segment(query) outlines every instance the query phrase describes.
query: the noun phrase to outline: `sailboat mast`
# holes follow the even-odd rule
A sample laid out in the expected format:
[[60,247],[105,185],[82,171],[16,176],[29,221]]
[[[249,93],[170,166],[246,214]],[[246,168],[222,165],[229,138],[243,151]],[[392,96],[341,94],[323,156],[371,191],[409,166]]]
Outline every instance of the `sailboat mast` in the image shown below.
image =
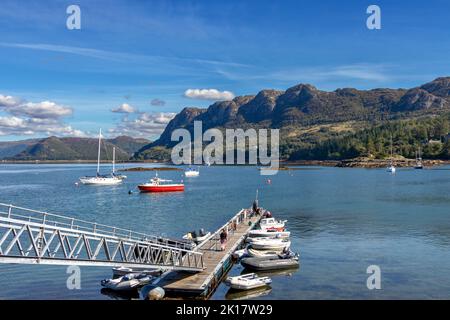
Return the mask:
[[113,155],[112,170],[113,175],[115,172],[115,147],[113,147]]
[[391,144],[391,162],[393,159],[393,139],[391,134],[391,142],[390,140]]
[[98,149],[98,153],[97,170],[97,176],[99,175],[100,165],[101,149],[101,128],[99,134]]

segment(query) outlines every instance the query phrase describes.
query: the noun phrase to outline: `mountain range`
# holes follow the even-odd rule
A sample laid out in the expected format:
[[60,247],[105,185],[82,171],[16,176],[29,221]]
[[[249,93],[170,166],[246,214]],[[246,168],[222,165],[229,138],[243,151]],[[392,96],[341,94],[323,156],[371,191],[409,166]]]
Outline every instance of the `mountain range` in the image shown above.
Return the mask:
[[[364,156],[379,158],[387,157],[391,137],[393,137],[395,154],[410,158],[418,148],[422,148],[424,157],[433,158],[448,158],[450,154],[449,145],[450,107],[450,77],[441,77],[420,86],[409,89],[397,89],[381,88],[369,90],[360,90],[352,88],[342,88],[331,92],[320,90],[309,84],[299,84],[285,90],[266,89],[254,95],[239,96],[229,101],[218,101],[206,108],[185,108],[170,121],[159,138],[155,142],[123,136],[103,141],[103,159],[112,160],[112,148],[116,146],[116,160],[153,160],[166,161],[170,160],[170,150],[177,142],[171,142],[171,134],[175,129],[184,128],[193,132],[194,121],[202,121],[203,130],[214,128],[222,129],[229,128],[273,128],[280,129],[280,151],[282,159],[291,160],[314,159],[318,160],[343,159]],[[52,137],[18,141],[0,142],[0,159],[13,160],[95,160],[97,156],[97,139],[93,138]]]
[[[291,159],[303,149],[311,149],[330,140],[389,123],[427,117],[437,116],[450,111],[450,77],[441,77],[418,87],[407,89],[395,89],[381,88],[369,90],[359,90],[352,88],[337,89],[331,92],[320,90],[309,84],[299,84],[284,91],[270,89],[261,91],[255,95],[239,96],[230,101],[215,102],[207,108],[184,108],[167,126],[159,139],[143,147],[134,155],[134,159],[140,160],[157,158],[162,160],[170,155],[169,150],[177,143],[170,140],[172,131],[178,128],[185,128],[193,133],[193,121],[202,121],[203,131],[212,128],[276,128],[280,129],[281,156],[285,159]],[[445,116],[442,121],[447,121]]]
[[[53,136],[43,139],[32,139],[13,142],[0,142],[0,159],[20,161],[27,160],[96,160],[98,149],[98,139],[94,138],[82,138],[68,137],[60,138]],[[121,161],[129,160],[135,152],[151,142],[145,139],[137,139],[126,136],[120,136],[113,139],[106,139],[102,140],[102,160],[112,160],[112,155],[113,147],[116,147],[116,160]]]

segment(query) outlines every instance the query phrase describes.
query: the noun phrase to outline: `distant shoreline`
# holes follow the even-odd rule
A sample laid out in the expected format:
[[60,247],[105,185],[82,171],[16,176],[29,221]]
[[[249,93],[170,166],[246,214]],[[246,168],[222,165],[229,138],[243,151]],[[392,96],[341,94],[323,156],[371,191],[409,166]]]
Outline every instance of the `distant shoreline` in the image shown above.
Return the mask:
[[[383,168],[389,165],[390,160],[386,159],[377,159],[355,158],[357,159],[335,160],[308,160],[286,161],[280,161],[280,167],[286,170],[293,166],[312,166],[331,167],[354,168]],[[17,160],[1,160],[0,164],[96,164],[97,160]],[[153,160],[141,160],[137,161],[120,161],[116,162],[117,165],[124,164],[163,164],[169,166],[176,166],[169,162]],[[424,167],[435,167],[450,164],[450,160],[424,159],[423,162]],[[395,159],[394,162],[395,166],[400,167],[414,167],[415,163],[415,159],[403,159]],[[259,165],[235,165],[238,166],[246,166],[265,167]],[[101,164],[110,164],[110,161],[102,161]]]

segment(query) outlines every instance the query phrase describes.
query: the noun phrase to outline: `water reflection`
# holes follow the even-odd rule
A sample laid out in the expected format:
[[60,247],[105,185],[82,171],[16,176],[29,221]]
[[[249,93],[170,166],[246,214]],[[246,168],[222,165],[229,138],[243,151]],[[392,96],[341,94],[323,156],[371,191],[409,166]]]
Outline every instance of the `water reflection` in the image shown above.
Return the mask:
[[266,287],[259,288],[251,290],[245,291],[237,290],[233,289],[229,289],[225,295],[225,299],[230,300],[240,300],[257,299],[268,295],[272,292],[272,288],[270,286],[266,286]]

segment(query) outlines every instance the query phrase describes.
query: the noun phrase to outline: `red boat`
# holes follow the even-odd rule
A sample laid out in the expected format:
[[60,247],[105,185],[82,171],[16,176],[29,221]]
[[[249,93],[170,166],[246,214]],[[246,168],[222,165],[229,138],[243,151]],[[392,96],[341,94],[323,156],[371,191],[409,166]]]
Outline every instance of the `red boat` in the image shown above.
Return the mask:
[[151,179],[150,182],[140,185],[138,185],[140,192],[180,192],[184,191],[184,184],[180,183],[181,184],[175,184],[169,183],[173,181],[171,180],[167,180],[161,179],[156,176],[156,177]]

